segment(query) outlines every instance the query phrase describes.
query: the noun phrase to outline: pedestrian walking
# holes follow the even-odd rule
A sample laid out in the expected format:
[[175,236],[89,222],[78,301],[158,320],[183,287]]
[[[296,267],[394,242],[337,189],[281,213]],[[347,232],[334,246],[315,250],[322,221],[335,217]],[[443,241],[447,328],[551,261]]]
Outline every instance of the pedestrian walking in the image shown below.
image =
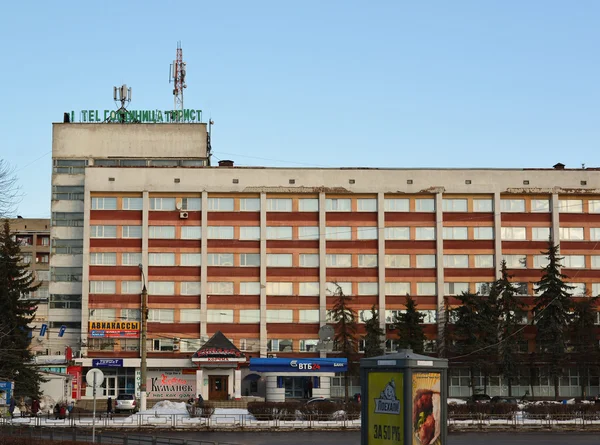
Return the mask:
[[14,411],[16,406],[16,402],[14,398],[14,397],[11,396],[9,404],[9,413],[11,418],[14,417]]
[[111,413],[112,415],[113,409],[113,402],[111,397],[109,397],[107,401],[107,417],[109,417]]
[[31,413],[32,417],[36,417],[37,416],[40,409],[40,403],[38,399],[34,399],[32,402],[31,409]]
[[311,377],[309,377],[308,386],[308,394],[309,398],[312,398],[313,396],[313,382]]
[[55,418],[55,420],[58,420],[59,418],[60,411],[60,407],[58,403],[57,402],[54,406],[53,411]]

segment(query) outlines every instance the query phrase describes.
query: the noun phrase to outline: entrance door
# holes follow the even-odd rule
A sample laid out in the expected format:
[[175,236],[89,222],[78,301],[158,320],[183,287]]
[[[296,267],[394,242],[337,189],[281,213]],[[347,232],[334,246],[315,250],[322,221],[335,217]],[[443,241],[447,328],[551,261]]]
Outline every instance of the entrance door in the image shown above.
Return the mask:
[[105,379],[105,395],[109,397],[113,397],[113,398],[117,396],[117,377],[115,376],[106,376]]
[[228,376],[211,375],[209,378],[209,400],[227,400],[228,396]]

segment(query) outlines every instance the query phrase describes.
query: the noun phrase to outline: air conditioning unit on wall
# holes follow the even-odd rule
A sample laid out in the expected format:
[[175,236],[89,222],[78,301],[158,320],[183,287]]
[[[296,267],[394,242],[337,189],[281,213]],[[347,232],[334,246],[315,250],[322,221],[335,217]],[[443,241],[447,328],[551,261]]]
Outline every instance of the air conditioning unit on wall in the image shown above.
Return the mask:
[[189,215],[188,216],[188,212],[180,212],[180,219],[187,219]]

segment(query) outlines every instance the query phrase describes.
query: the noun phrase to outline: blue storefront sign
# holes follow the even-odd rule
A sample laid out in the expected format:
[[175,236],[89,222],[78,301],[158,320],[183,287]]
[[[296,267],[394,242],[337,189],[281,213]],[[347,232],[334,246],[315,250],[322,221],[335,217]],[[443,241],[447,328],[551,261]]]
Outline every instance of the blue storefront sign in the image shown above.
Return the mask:
[[47,328],[47,324],[42,324],[40,329],[40,333],[39,335],[40,337],[44,337],[46,334]]
[[96,368],[107,367],[123,367],[123,359],[93,359],[92,362],[92,367]]
[[284,372],[311,373],[324,372],[331,373],[347,371],[347,359],[343,358],[309,358],[305,359],[271,358],[250,358],[250,370],[258,372]]
[[12,395],[14,384],[13,382],[1,381],[0,382],[0,405],[8,405],[12,396]]

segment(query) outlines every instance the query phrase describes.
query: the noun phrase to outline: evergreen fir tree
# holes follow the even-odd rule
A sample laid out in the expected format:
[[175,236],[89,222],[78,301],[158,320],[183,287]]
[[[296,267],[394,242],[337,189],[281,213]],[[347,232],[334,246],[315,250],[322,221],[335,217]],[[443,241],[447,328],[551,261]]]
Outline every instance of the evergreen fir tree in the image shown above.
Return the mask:
[[503,377],[507,380],[509,396],[512,396],[512,384],[514,379],[518,376],[520,365],[520,355],[518,351],[519,344],[523,338],[521,331],[522,314],[526,310],[524,302],[517,296],[507,271],[506,262],[503,260],[501,264],[501,276],[493,285],[491,291],[496,297],[499,319],[498,342],[499,340],[499,367]]
[[572,318],[573,300],[569,292],[573,287],[568,285],[563,281],[568,277],[560,272],[562,258],[558,256],[559,246],[549,242],[548,251],[542,253],[548,258],[548,265],[542,269],[542,276],[539,282],[535,283],[536,294],[533,313],[537,328],[536,345],[548,367],[548,376],[553,382],[555,390],[555,398],[559,399],[559,381],[565,361],[566,345],[569,335],[569,324]]
[[23,396],[38,397],[39,391],[40,375],[31,364],[33,358],[29,349],[30,337],[30,329],[28,325],[33,319],[37,308],[20,297],[36,291],[40,284],[34,284],[35,279],[27,267],[22,264],[22,256],[18,242],[11,237],[9,222],[5,220],[0,235],[0,312],[2,316],[0,320],[0,379],[15,381],[15,397]]
[[335,300],[332,310],[330,312],[330,316],[334,324],[335,332],[335,336],[336,352],[343,357],[347,358],[348,362],[348,371],[344,375],[345,400],[348,401],[349,393],[349,383],[348,379],[349,375],[355,374],[353,362],[357,352],[357,316],[356,312],[351,306],[352,297],[345,295],[341,287],[335,283],[333,283],[336,288],[334,292]]
[[600,350],[596,335],[596,328],[595,324],[598,316],[597,303],[598,297],[584,298],[579,301],[574,303],[574,309],[573,320],[571,325],[572,333],[572,345],[573,349],[572,356],[577,367],[580,381],[581,391],[581,398],[587,397],[586,390],[590,383],[590,377],[593,368],[597,369],[600,362]]
[[364,337],[365,344],[364,357],[372,357],[382,355],[384,354],[384,349],[382,346],[382,342],[385,337],[385,331],[380,326],[379,314],[374,304],[371,309],[371,318],[365,322],[366,335]]
[[423,353],[423,349],[426,338],[422,325],[425,316],[418,311],[415,302],[408,294],[406,297],[406,310],[397,314],[395,321],[395,326],[398,336],[398,349],[410,349],[419,354]]

